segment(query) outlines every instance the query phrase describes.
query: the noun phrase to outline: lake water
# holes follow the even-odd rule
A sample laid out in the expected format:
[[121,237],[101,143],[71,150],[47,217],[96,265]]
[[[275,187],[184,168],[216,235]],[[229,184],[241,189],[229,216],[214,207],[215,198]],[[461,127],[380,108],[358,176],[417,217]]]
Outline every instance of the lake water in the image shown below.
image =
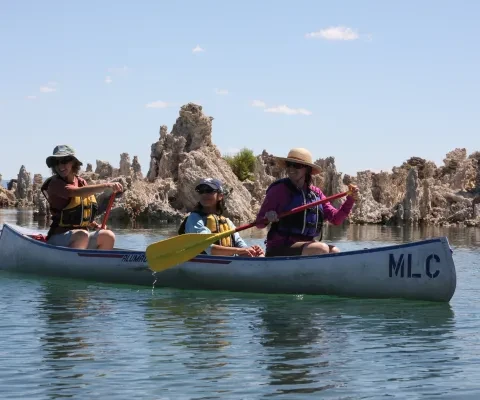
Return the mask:
[[[316,398],[329,399],[479,399],[480,393],[480,230],[472,228],[413,228],[365,226],[328,228],[324,238],[345,250],[412,241],[434,236],[449,236],[457,269],[457,291],[449,304],[398,300],[365,300],[317,296],[267,295],[149,288],[17,275],[0,271],[0,399],[261,399],[265,398],[292,399]],[[143,250],[148,244],[175,233],[175,227],[141,227],[134,229],[114,225],[118,246]],[[7,222],[46,232],[45,222],[34,222],[30,211],[0,210],[0,225]],[[262,244],[263,232],[253,231],[242,235],[249,243]]]

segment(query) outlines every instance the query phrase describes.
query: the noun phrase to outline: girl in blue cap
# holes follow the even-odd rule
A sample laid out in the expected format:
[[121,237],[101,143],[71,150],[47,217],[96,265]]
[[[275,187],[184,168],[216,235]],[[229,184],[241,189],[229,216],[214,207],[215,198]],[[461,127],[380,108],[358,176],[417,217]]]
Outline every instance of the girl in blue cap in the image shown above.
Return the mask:
[[[198,194],[199,201],[193,211],[182,224],[179,230],[179,234],[188,233],[219,233],[234,229],[235,227],[231,220],[223,216],[225,209],[225,192],[222,183],[216,179],[209,178],[202,179],[195,189]],[[237,232],[231,235],[210,246],[205,250],[206,254],[227,256],[231,256],[235,255],[247,257],[264,257],[264,252],[261,247],[256,245],[249,247]]]

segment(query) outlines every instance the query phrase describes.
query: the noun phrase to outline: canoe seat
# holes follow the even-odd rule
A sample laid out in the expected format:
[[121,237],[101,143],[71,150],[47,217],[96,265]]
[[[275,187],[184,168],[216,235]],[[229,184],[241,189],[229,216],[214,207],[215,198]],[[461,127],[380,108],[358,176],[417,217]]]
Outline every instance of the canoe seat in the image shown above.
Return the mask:
[[47,243],[47,239],[46,235],[38,234],[35,234],[31,235],[25,235],[33,239],[43,242]]

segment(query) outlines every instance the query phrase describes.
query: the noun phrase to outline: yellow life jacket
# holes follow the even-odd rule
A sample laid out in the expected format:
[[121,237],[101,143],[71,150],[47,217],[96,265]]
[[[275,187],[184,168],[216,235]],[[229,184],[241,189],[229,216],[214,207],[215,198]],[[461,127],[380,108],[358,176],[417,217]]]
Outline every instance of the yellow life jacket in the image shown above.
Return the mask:
[[[223,216],[219,216],[214,214],[210,214],[206,216],[206,227],[213,233],[221,233],[226,231],[231,230],[226,218]],[[230,235],[221,239],[217,244],[222,246],[229,247],[234,247],[234,244],[233,240],[232,235]]]
[[[194,212],[201,215],[207,228],[213,233],[218,233],[227,231],[231,229],[225,217],[212,214],[206,214],[199,210],[195,210]],[[215,244],[227,247],[234,247],[234,242],[233,235],[231,235],[218,241]],[[179,235],[185,234],[185,227],[188,217],[188,215],[183,221],[180,226],[178,232]]]
[[61,210],[59,218],[58,226],[63,227],[86,227],[93,221],[97,213],[98,207],[96,199],[94,195],[91,195],[87,197],[79,197],[79,196],[70,198],[69,204]]
[[[58,226],[66,228],[74,228],[87,227],[92,222],[93,222],[98,211],[98,205],[94,194],[87,197],[79,197],[81,196],[71,197],[66,207],[61,210],[51,210],[56,212],[55,217],[52,217],[53,221],[51,228],[54,228]],[[41,190],[48,202],[49,201],[48,194],[48,187],[54,176],[47,179],[42,185]],[[78,184],[80,188],[86,185],[85,181],[78,177]]]

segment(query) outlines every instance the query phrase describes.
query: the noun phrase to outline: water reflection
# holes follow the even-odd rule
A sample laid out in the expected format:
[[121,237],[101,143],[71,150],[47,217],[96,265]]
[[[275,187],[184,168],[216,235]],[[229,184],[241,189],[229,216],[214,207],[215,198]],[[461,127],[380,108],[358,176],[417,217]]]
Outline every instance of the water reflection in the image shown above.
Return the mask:
[[[424,382],[435,378],[447,379],[459,371],[458,363],[459,355],[451,345],[457,341],[457,328],[454,314],[450,305],[443,303],[416,302],[396,300],[375,301],[367,300],[358,301],[346,300],[346,305],[339,314],[341,318],[337,321],[337,328],[346,334],[341,344],[343,351],[351,356],[343,359],[343,365],[336,366],[344,386],[356,387],[367,379],[373,383],[378,391],[387,391],[393,382],[407,390],[413,390],[426,396],[431,396],[440,393],[435,385],[424,386]],[[371,366],[382,365],[382,377],[371,377]],[[354,358],[357,353],[361,358]]]
[[94,352],[87,340],[89,333],[82,320],[90,315],[87,310],[88,302],[88,296],[85,291],[72,290],[72,288],[61,283],[51,282],[44,282],[40,291],[39,314],[45,323],[45,327],[40,338],[44,361],[50,373],[48,387],[50,398],[69,397],[68,393],[84,386],[79,380],[83,377],[82,373],[74,372],[78,369],[79,361],[94,360]]
[[15,224],[21,226],[23,226],[30,225],[32,220],[33,215],[32,212],[29,212],[25,210],[19,210],[16,214],[16,219]]
[[40,234],[48,229],[49,223],[44,217],[36,219],[34,218],[32,210],[28,210],[6,209],[0,209],[0,230],[4,223],[12,224],[31,229],[38,230]]
[[[361,373],[364,362],[382,362],[391,373],[391,381],[395,381],[399,365],[418,371],[420,379],[450,375],[459,356],[451,351],[451,341],[455,339],[455,321],[453,311],[449,304],[387,300],[358,300],[321,297],[297,297],[286,300],[284,296],[264,304],[259,315],[261,322],[251,328],[261,332],[261,343],[267,351],[267,369],[270,373],[270,385],[275,387],[275,394],[312,393],[353,384],[366,378]],[[350,357],[356,353],[360,357]]]
[[329,226],[325,227],[324,239],[328,241],[374,242],[403,243],[444,236],[448,237],[449,241],[453,246],[470,247],[480,247],[480,228],[452,226],[454,227],[428,226],[413,226],[409,225],[401,226],[363,225]]
[[316,309],[310,305],[305,304],[302,297],[284,299],[279,297],[274,301],[267,302],[261,308],[259,315],[260,325],[254,328],[262,331],[261,343],[266,349],[268,353],[267,369],[270,373],[270,385],[280,387],[276,389],[276,394],[299,393],[313,393],[330,388],[331,384],[325,384],[321,378],[322,374],[328,374],[329,368],[329,362],[326,356],[328,349],[321,345],[324,341],[324,331],[321,325],[315,323]]
[[33,221],[36,221],[38,229],[44,230],[49,228],[51,222],[49,218],[50,217],[43,216],[39,216],[33,215]]
[[175,341],[175,346],[183,347],[192,353],[192,357],[184,360],[184,366],[196,370],[202,370],[221,367],[226,364],[226,354],[222,353],[223,349],[228,347],[232,344],[228,338],[232,333],[226,320],[227,308],[208,295],[203,297],[200,292],[196,293],[194,302],[189,292],[172,291],[170,297],[153,298],[148,301],[145,318],[152,330],[162,330],[171,328],[172,323],[181,325],[174,328],[185,333]]

